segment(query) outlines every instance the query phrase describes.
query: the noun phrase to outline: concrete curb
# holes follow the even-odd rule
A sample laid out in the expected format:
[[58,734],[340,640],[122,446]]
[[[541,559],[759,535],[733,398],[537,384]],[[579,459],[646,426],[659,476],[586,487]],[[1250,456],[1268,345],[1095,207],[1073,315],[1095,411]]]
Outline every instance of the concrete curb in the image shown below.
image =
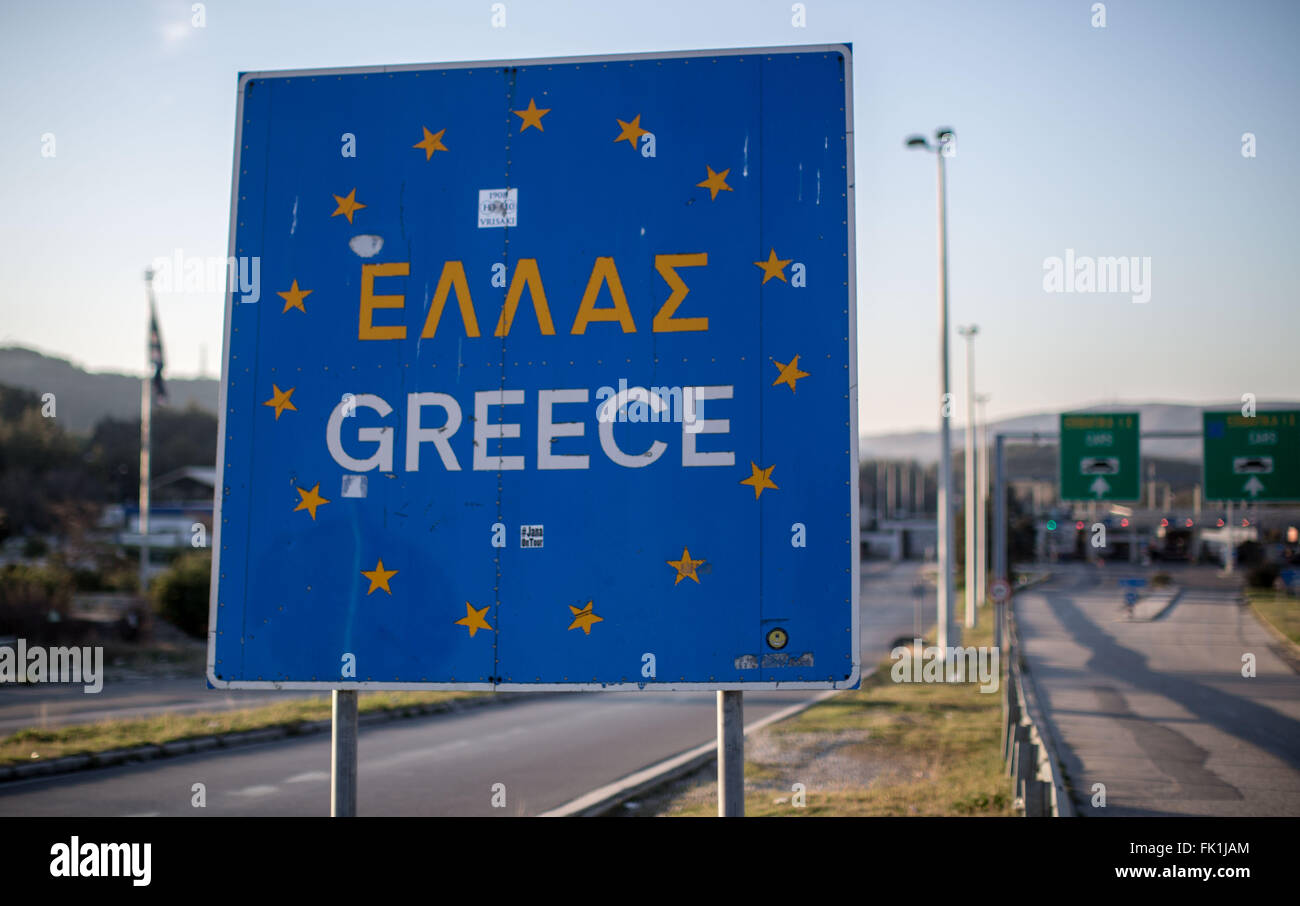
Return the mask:
[[[630,800],[654,792],[672,782],[703,767],[717,758],[717,742],[711,741],[592,791],[552,810],[543,813],[538,817],[596,817],[604,815]],[[745,727],[744,731],[747,735],[803,712],[846,690],[826,690],[811,699],[780,710]],[[874,667],[862,675],[863,680],[875,673]]]
[[1261,613],[1248,596],[1244,596],[1243,602],[1253,617],[1275,641],[1275,652],[1295,673],[1300,673],[1300,647],[1275,626]]
[[[0,767],[0,784],[37,777],[61,774],[202,752],[217,748],[230,748],[279,740],[329,731],[332,726],[331,719],[280,725],[247,731],[177,740],[162,744],[71,755],[49,760]],[[521,698],[563,693],[535,693],[522,691],[494,693],[485,696],[424,704],[367,713],[359,716],[359,724],[366,725],[384,723],[400,719],[463,711],[487,705],[504,704]]]

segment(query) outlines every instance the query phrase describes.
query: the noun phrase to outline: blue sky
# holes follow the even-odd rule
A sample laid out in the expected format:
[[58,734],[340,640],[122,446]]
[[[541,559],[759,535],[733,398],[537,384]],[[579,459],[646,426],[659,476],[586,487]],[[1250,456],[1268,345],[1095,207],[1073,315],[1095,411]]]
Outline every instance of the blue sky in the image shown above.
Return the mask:
[[[506,27],[493,29],[491,2],[248,3],[214,0],[204,5],[205,28],[192,27],[191,2],[6,4],[0,11],[0,117],[6,212],[0,223],[0,267],[7,278],[0,299],[0,345],[29,345],[97,370],[145,371],[145,316],[141,271],[158,255],[225,256],[227,238],[236,77],[238,71],[834,42],[854,44],[861,428],[866,433],[934,427],[938,382],[934,159],[902,147],[907,134],[950,124],[958,135],[957,155],[948,161],[953,391],[964,396],[965,353],[954,326],[976,321],[978,382],[995,417],[1116,400],[1229,401],[1251,391],[1262,400],[1300,397],[1295,213],[1300,206],[1297,172],[1300,3],[1106,2],[1106,28],[1093,27],[1092,2],[804,3],[807,27],[792,26],[792,3],[783,0],[600,2],[505,1]],[[163,294],[159,307],[171,375],[194,375],[204,346],[208,374],[219,372],[223,299],[215,292]],[[1077,255],[1151,258],[1151,300],[1137,305],[1126,295],[1049,294],[1043,290],[1043,261],[1070,249]],[[1256,157],[1241,155],[1244,132],[1256,135]],[[41,156],[46,133],[55,135],[55,157]]]

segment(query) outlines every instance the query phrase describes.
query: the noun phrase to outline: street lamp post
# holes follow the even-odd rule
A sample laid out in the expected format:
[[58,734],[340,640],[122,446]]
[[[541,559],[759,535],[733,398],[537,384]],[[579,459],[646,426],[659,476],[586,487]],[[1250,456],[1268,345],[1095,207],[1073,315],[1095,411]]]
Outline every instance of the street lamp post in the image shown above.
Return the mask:
[[976,499],[977,495],[976,458],[974,339],[978,332],[978,325],[958,326],[958,332],[966,341],[967,375],[966,432],[964,477],[965,481],[964,505],[965,525],[965,625],[969,629],[976,626],[977,590],[977,540]]
[[942,127],[935,131],[936,144],[932,145],[924,136],[916,135],[907,138],[906,147],[919,148],[934,153],[937,161],[938,259],[941,394],[940,403],[940,452],[937,488],[938,584],[937,608],[938,644],[942,649],[960,642],[959,630],[952,620],[951,607],[955,593],[952,558],[954,535],[951,510],[952,492],[951,442],[949,420],[951,412],[951,401],[949,377],[949,348],[945,179],[944,158],[955,150],[955,134],[950,128]]
[[976,571],[976,601],[981,605],[986,601],[988,553],[986,505],[989,495],[990,450],[988,442],[988,427],[985,405],[990,398],[990,394],[976,394],[976,401],[978,418],[977,422],[979,435],[978,450],[978,481],[976,513],[977,544]]

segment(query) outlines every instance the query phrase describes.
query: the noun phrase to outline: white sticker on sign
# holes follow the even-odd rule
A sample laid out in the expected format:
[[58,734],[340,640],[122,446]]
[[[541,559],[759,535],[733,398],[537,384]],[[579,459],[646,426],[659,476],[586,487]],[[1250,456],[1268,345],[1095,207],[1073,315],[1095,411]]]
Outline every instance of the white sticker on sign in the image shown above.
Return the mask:
[[507,189],[479,189],[478,228],[511,227],[517,226],[518,188]]

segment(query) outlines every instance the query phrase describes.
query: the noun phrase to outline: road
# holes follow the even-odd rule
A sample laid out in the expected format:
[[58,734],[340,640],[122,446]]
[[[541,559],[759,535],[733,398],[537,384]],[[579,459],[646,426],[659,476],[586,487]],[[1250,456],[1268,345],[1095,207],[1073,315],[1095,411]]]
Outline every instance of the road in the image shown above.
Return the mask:
[[240,690],[236,691],[208,689],[204,677],[176,677],[115,680],[110,674],[99,693],[86,694],[80,685],[5,685],[0,691],[0,736],[28,727],[54,727],[116,719],[136,718],[168,713],[186,713],[227,710],[270,704],[290,698],[315,695],[319,693]]
[[[715,699],[712,693],[578,693],[548,696],[450,714],[363,726],[359,746],[359,812],[364,815],[532,815],[555,808],[587,792],[712,739],[715,732]],[[328,813],[329,740],[323,735],[0,785],[0,815],[112,816],[141,815],[318,815]],[[862,609],[863,662],[867,669],[885,655],[893,639],[912,634],[914,605],[911,590],[918,577],[918,564],[868,563],[863,568]],[[747,693],[744,701],[747,724],[816,693],[797,692]],[[492,807],[493,785],[505,784],[506,807]],[[202,783],[207,804],[202,810],[192,805],[195,783]],[[928,602],[928,619],[933,620],[933,599]]]
[[[1121,615],[1123,594],[1115,581],[1118,574],[1139,574],[1137,567],[1103,576],[1095,567],[1062,567],[1053,582],[1018,596],[1016,606],[1018,629],[1079,814],[1099,816],[1144,815],[1300,816],[1300,677],[1273,651],[1274,641],[1211,568],[1171,569],[1184,592],[1162,616],[1150,622],[1130,622]],[[1241,675],[1245,654],[1254,654],[1256,677]],[[1093,806],[1098,784],[1104,785],[1105,807]]]

